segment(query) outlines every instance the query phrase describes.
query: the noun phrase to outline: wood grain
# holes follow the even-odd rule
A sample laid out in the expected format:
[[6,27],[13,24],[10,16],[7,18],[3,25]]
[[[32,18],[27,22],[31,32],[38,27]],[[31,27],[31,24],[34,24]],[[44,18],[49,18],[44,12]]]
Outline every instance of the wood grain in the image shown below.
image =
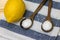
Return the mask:
[[0,12],[3,12],[3,9],[0,9]]
[[4,7],[6,3],[8,0],[0,0],[0,13],[3,12]]

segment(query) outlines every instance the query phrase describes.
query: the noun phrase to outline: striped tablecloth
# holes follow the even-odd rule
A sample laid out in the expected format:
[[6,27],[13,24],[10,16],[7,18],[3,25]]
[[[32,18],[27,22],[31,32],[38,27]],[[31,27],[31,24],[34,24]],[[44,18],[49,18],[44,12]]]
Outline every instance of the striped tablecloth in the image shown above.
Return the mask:
[[[46,18],[48,11],[48,1],[38,13],[35,17],[34,23],[32,27],[33,28],[28,29],[30,30],[26,30],[22,29],[19,25],[19,22],[10,24],[5,21],[4,12],[0,12],[0,40],[60,40],[60,30],[59,32],[60,28],[60,0],[53,0],[53,5],[51,13],[52,22],[54,23],[54,28],[51,32],[47,33],[42,31],[41,29],[41,25],[45,18]],[[42,0],[23,0],[26,6],[26,12],[25,17],[27,17],[31,15],[38,6],[40,2],[41,4]],[[7,1],[8,0],[0,0],[0,9],[3,9],[5,4]]]

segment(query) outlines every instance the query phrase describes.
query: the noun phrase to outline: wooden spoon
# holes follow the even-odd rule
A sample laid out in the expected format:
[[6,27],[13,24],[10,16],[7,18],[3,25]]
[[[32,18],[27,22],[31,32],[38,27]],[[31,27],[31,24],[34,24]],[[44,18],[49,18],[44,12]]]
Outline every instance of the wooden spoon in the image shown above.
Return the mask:
[[[25,29],[30,29],[28,28],[32,27],[34,19],[34,18],[39,11],[47,1],[48,0],[43,0],[38,7],[31,16],[27,18],[23,18],[20,23],[20,26]],[[22,22],[26,20],[27,19],[31,20],[31,25],[26,28],[22,25],[24,23]]]
[[[41,27],[44,32],[48,32],[52,31],[53,27],[53,25],[51,21],[51,12],[52,4],[52,0],[49,0],[48,7],[48,14],[45,21],[43,23]],[[50,24],[43,24],[47,22],[48,22]],[[52,26],[47,27],[47,25],[51,25]],[[44,28],[43,25],[46,25]],[[47,29],[48,29],[48,30],[47,31]]]

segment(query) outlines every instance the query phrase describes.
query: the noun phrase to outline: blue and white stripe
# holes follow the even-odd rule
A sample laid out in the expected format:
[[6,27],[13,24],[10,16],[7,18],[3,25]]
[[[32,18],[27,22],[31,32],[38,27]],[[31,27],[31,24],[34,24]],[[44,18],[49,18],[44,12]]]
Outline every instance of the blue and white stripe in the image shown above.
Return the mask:
[[[1,18],[0,23],[0,35],[5,37],[6,38],[10,39],[11,40],[25,40],[23,39],[29,40],[27,39],[34,40],[59,40],[60,38],[59,36],[57,36],[59,32],[60,28],[60,0],[53,0],[53,5],[51,15],[52,21],[54,24],[54,28],[51,32],[47,33],[42,31],[41,29],[41,25],[45,18],[46,18],[48,12],[47,8],[48,10],[48,5],[47,7],[48,3],[48,1],[44,6],[38,13],[35,18],[34,23],[32,27],[33,28],[28,29],[30,30],[26,30],[22,29],[19,25],[19,22],[17,23],[10,24],[5,21],[5,19],[4,14],[1,14],[0,16],[1,16],[0,20]],[[42,0],[24,0],[26,7],[26,12],[25,17],[28,17],[32,14],[39,4],[39,2],[40,4]],[[2,13],[3,13],[3,12],[2,11]],[[8,37],[7,38],[7,36],[8,36]]]

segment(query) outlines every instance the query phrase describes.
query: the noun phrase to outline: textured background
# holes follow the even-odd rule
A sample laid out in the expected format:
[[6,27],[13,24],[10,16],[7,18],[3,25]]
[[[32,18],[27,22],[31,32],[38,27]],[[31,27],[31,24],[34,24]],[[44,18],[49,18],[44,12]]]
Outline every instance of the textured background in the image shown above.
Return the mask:
[[[0,12],[0,40],[60,40],[60,31],[59,33],[60,27],[60,0],[53,0],[53,5],[51,13],[52,22],[54,23],[54,28],[51,32],[47,33],[42,31],[41,29],[41,25],[47,15],[48,9],[47,11],[48,7],[48,1],[44,6],[38,13],[35,18],[34,23],[32,27],[33,28],[28,29],[30,30],[25,30],[23,29],[19,26],[19,22],[10,24],[5,21],[4,12]],[[26,10],[25,14],[26,12],[25,17],[26,17],[30,16],[38,6],[40,2],[41,4],[42,0],[24,0],[26,6]],[[3,9],[5,5],[5,3],[8,1],[6,0],[0,0],[0,9]]]

